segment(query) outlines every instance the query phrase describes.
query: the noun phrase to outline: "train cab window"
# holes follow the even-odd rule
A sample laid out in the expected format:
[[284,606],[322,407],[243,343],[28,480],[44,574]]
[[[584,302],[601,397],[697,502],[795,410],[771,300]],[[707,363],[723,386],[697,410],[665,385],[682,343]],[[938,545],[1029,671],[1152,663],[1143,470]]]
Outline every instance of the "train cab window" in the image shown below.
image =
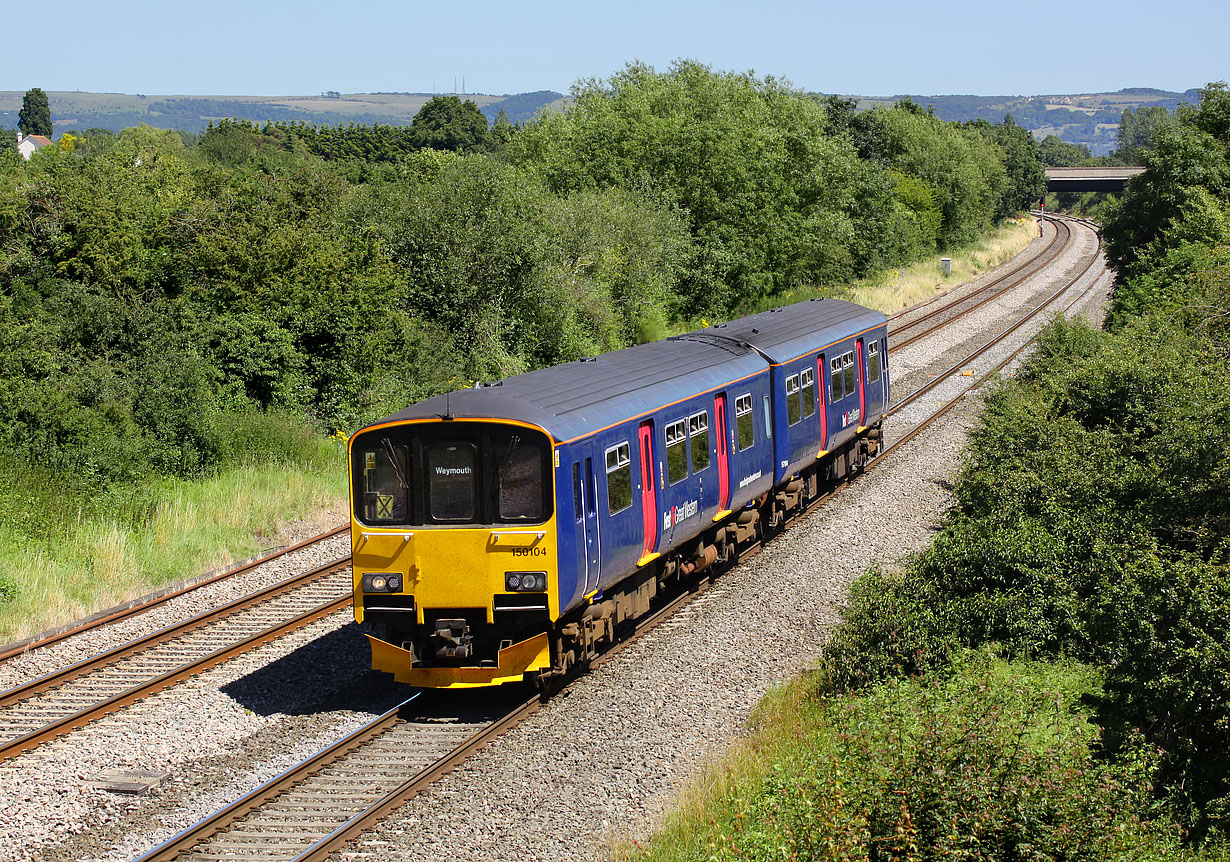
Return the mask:
[[785,385],[788,425],[795,425],[801,420],[802,414],[801,397],[799,381],[799,375],[795,374],[786,378]]
[[878,381],[881,373],[880,352],[880,348],[878,340],[868,343],[867,370],[868,383],[874,384]]
[[703,471],[709,466],[710,460],[708,419],[707,410],[689,417],[689,434],[691,442],[692,472],[697,473]]
[[816,393],[815,386],[814,369],[808,367],[801,372],[800,384],[801,388],[802,414],[805,417],[810,417],[815,413],[816,405]]
[[608,508],[610,515],[631,507],[632,499],[630,448],[629,443],[622,443],[605,451],[608,500]]
[[408,522],[409,512],[408,502],[409,486],[407,479],[410,473],[407,448],[403,445],[395,445],[386,436],[379,439],[380,446],[358,453],[361,466],[361,499],[358,503],[365,521],[372,524],[388,523],[392,524]]
[[738,446],[740,452],[749,449],[754,443],[754,425],[752,413],[752,401],[750,393],[735,397],[735,406]]
[[423,524],[507,524],[542,523],[550,517],[554,503],[549,438],[536,430],[491,424],[449,422],[405,425],[359,433],[352,444],[352,482],[355,492],[354,516],[362,522],[373,526]]
[[688,475],[686,440],[686,423],[681,419],[666,426],[666,456],[668,483],[673,484],[680,481]]
[[541,452],[534,446],[521,446],[521,436],[513,435],[506,446],[497,453],[499,458],[496,474],[499,519],[505,522],[541,520],[544,516],[544,497],[542,461]]
[[843,355],[842,360],[842,368],[844,380],[844,389],[847,396],[855,392],[857,387],[856,371],[853,351]]
[[837,357],[831,361],[830,382],[830,403],[836,403],[842,400],[844,396],[843,387],[843,377],[841,367],[841,358]]
[[425,453],[429,487],[428,500],[429,515],[435,521],[471,521],[475,518],[476,500],[476,468],[477,454],[475,445],[465,443],[451,444],[442,443],[426,446]]

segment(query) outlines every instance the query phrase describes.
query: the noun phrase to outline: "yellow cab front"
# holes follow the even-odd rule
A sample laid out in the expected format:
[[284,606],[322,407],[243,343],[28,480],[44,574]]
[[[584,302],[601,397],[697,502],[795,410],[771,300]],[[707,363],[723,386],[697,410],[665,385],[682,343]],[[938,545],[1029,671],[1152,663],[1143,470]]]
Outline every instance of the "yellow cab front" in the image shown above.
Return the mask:
[[472,687],[514,682],[551,666],[548,631],[558,615],[557,566],[551,439],[541,429],[517,422],[463,419],[416,419],[373,426],[355,434],[349,443],[355,620],[367,626],[374,669],[393,674],[398,681],[421,687]]

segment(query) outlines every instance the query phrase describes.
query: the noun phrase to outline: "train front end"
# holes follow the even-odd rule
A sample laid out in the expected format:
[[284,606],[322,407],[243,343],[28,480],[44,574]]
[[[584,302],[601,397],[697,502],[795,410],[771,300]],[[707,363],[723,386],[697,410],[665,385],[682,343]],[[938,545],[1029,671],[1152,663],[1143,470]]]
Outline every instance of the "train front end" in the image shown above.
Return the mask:
[[414,686],[436,688],[492,686],[532,678],[551,667],[549,632],[559,613],[552,440],[541,428],[515,421],[431,418],[390,421],[361,430],[351,438],[349,448],[355,619],[366,627],[372,650],[372,666]]

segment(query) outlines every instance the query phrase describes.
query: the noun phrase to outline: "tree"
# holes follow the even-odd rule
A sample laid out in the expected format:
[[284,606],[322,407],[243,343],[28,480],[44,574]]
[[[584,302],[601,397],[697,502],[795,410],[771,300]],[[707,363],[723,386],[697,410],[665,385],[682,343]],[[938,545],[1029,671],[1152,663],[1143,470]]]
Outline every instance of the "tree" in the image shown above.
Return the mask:
[[436,96],[423,106],[415,116],[410,126],[416,146],[464,152],[476,150],[486,142],[488,135],[487,121],[473,101],[467,100],[463,102],[458,96]]
[[16,137],[12,129],[0,129],[0,158],[4,158],[7,153],[17,153],[17,146]]
[[1116,155],[1127,164],[1140,164],[1140,149],[1151,148],[1160,128],[1174,122],[1174,117],[1166,108],[1158,106],[1143,106],[1136,110],[1126,109],[1123,113],[1118,131]]
[[25,93],[22,107],[19,113],[19,129],[26,135],[39,135],[51,137],[53,129],[48,99],[45,92],[39,88],[32,88]]
[[494,143],[498,146],[502,146],[508,143],[513,137],[516,131],[509,119],[503,108],[501,108],[498,113],[491,130],[491,136]]
[[1230,147],[1230,90],[1223,81],[1202,88],[1200,106],[1179,111],[1177,121],[1160,126],[1150,148],[1141,150],[1145,171],[1130,181],[1125,192],[1104,223],[1107,258],[1123,277],[1133,275],[1133,267],[1140,261],[1159,258],[1186,241],[1224,242],[1230,228]]
[[1045,137],[1039,146],[1039,157],[1042,163],[1049,167],[1079,167],[1093,156],[1087,146],[1064,141],[1051,133]]

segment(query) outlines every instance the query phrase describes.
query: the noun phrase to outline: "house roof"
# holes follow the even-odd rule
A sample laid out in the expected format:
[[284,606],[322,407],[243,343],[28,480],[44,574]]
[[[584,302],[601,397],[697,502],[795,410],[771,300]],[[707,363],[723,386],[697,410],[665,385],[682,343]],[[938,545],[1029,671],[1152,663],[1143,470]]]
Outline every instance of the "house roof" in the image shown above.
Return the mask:
[[29,141],[33,143],[35,147],[42,147],[52,145],[53,142],[48,138],[42,135],[32,134],[24,137],[22,142]]

